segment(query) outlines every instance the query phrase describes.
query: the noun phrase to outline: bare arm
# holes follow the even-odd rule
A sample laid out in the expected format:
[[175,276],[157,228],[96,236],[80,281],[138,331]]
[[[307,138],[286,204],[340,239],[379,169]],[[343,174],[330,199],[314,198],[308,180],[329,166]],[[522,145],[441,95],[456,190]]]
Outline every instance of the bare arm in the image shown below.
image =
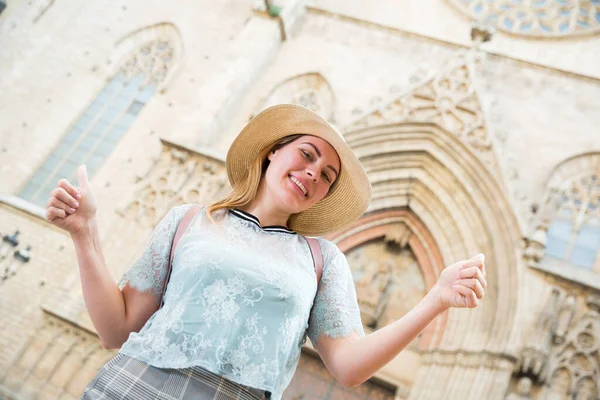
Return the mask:
[[350,387],[358,385],[369,379],[378,371],[398,355],[437,316],[451,307],[464,307],[473,308],[477,306],[484,295],[484,289],[487,285],[485,278],[484,256],[481,254],[471,259],[454,264],[444,270],[438,282],[426,296],[412,309],[400,319],[369,335],[359,338],[357,334],[342,338],[333,339],[324,335],[320,336],[315,346],[328,369],[337,380],[344,385]]
[[126,286],[121,291],[108,270],[100,244],[96,220],[95,217],[88,221],[80,232],[72,236],[75,247],[80,274],[84,300],[89,314],[104,348],[119,348],[127,340],[129,333],[139,331],[150,317],[159,308],[153,293],[141,293]]
[[443,308],[426,296],[419,304],[398,320],[366,336],[360,338],[355,333],[352,337],[335,339],[325,336],[320,337],[316,347],[327,368],[337,380],[345,386],[352,387],[360,384],[372,377],[375,373],[392,360],[438,315],[442,312]]
[[148,319],[158,308],[157,300],[152,293],[140,293],[126,286],[122,292],[112,278],[106,264],[99,241],[96,216],[96,202],[88,180],[85,167],[81,166],[78,170],[79,188],[75,188],[66,179],[61,179],[51,194],[46,206],[46,219],[54,225],[69,232],[75,247],[85,303],[104,348],[117,348],[121,346],[132,331],[139,331]]

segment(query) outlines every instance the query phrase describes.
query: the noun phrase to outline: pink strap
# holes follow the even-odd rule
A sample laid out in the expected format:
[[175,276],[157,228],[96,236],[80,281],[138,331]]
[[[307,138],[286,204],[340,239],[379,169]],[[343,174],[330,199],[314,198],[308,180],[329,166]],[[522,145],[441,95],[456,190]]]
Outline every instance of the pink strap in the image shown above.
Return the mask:
[[199,205],[194,205],[188,210],[180,222],[177,228],[172,244],[169,263],[166,278],[164,283],[162,292],[161,297],[160,307],[162,307],[164,300],[164,296],[171,273],[172,269],[172,264],[176,248],[179,240],[183,234],[184,234],[192,220],[200,210],[203,207]]
[[322,254],[321,247],[317,239],[305,237],[305,238],[308,243],[310,248],[317,277],[317,285],[319,285],[321,279],[323,267],[323,259]]

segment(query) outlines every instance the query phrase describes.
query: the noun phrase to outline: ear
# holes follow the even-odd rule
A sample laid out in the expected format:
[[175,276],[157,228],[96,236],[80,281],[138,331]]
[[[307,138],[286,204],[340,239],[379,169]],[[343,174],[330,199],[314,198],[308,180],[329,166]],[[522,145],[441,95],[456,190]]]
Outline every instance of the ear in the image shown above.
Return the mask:
[[268,154],[267,159],[270,161],[272,161],[272,157],[274,156],[277,151],[278,150],[273,150]]

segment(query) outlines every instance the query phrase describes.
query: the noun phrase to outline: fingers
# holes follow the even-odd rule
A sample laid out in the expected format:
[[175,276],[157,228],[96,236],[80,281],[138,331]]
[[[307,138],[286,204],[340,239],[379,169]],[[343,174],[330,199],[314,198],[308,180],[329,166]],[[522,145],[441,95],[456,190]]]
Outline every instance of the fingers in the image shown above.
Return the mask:
[[461,279],[456,281],[453,286],[454,288],[461,287],[465,287],[473,291],[478,299],[482,299],[484,297],[485,293],[483,286],[479,280],[471,278],[473,279]]
[[66,191],[64,188],[58,187],[51,192],[51,195],[47,203],[47,207],[53,207],[61,209],[70,214],[75,212],[76,208],[79,207],[79,203],[70,195]]
[[471,289],[465,286],[461,285],[456,285],[452,288],[461,295],[465,300],[465,306],[473,308],[478,306],[479,302],[475,292]]
[[64,219],[67,215],[66,211],[56,207],[50,206],[46,208],[46,215],[45,213],[46,218],[49,222],[53,222],[55,220],[59,218]]
[[470,259],[463,262],[463,268],[478,267],[484,275],[485,277],[485,256],[481,253],[479,253],[479,254]]
[[76,200],[80,200],[81,199],[81,195],[79,191],[66,179],[61,179],[58,183],[58,187],[60,187],[64,189],[68,194]]
[[481,284],[483,288],[487,288],[487,281],[486,281],[482,271],[477,267],[469,267],[471,268],[462,269],[459,274],[457,279],[473,278],[477,279]]

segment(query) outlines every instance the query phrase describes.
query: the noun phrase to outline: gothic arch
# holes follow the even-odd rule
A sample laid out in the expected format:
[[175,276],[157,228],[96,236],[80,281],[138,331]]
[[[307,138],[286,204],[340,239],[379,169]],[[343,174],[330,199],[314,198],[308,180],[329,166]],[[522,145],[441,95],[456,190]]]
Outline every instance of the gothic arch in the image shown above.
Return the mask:
[[261,104],[257,113],[266,108],[273,105],[283,103],[290,103],[304,106],[318,113],[325,118],[331,121],[334,117],[335,105],[335,97],[332,88],[326,79],[319,72],[311,72],[292,77],[278,84]]
[[[153,75],[153,79],[157,85],[159,90],[163,89],[173,77],[184,55],[184,48],[180,32],[172,23],[159,23],[133,32],[117,42],[114,50],[109,60],[106,74],[109,79],[120,72],[130,75],[138,71]],[[154,66],[147,63],[138,63],[136,55],[140,53],[149,52],[153,52]]]
[[425,122],[400,122],[362,128],[345,133],[345,138],[365,167],[373,185],[373,198],[367,216],[397,208],[409,210],[427,227],[441,256],[430,258],[435,275],[446,265],[483,251],[486,257],[488,287],[486,298],[476,310],[449,310],[442,337],[431,342],[426,364],[419,373],[419,383],[414,386],[422,392],[411,393],[411,398],[441,398],[447,389],[443,383],[450,376],[449,385],[468,385],[462,389],[481,399],[487,389],[505,393],[505,385],[493,380],[485,368],[474,372],[473,378],[482,380],[479,385],[474,386],[463,378],[469,363],[488,363],[489,369],[500,369],[510,377],[512,358],[516,352],[517,328],[514,323],[517,316],[519,293],[520,233],[516,218],[503,189],[491,170],[485,167],[468,143],[435,123]]
[[[555,216],[566,211],[573,214],[580,214],[574,218],[573,228],[576,232],[584,221],[583,216],[586,220],[599,219],[600,191],[600,152],[589,152],[571,157],[558,165],[550,174],[546,184],[532,235],[527,250],[527,254],[529,265],[579,282],[585,285],[600,285],[600,279],[597,274],[598,270],[585,272],[589,275],[586,279],[577,279],[576,275],[569,272],[570,268],[563,268],[570,262],[565,260],[561,268],[555,268],[559,265],[553,260],[547,258],[548,233],[552,221]],[[596,258],[596,264],[600,265],[600,260]]]
[[[436,282],[440,272],[439,268],[443,263],[441,254],[431,233],[419,218],[407,208],[384,210],[370,213],[341,231],[331,235],[329,239],[335,241],[339,248],[345,253],[375,239],[383,238],[387,241],[394,241],[403,247],[409,246],[415,256],[424,278],[426,291],[430,290]],[[419,348],[424,349],[438,346],[447,320],[447,314],[444,314],[425,330],[419,343]]]

